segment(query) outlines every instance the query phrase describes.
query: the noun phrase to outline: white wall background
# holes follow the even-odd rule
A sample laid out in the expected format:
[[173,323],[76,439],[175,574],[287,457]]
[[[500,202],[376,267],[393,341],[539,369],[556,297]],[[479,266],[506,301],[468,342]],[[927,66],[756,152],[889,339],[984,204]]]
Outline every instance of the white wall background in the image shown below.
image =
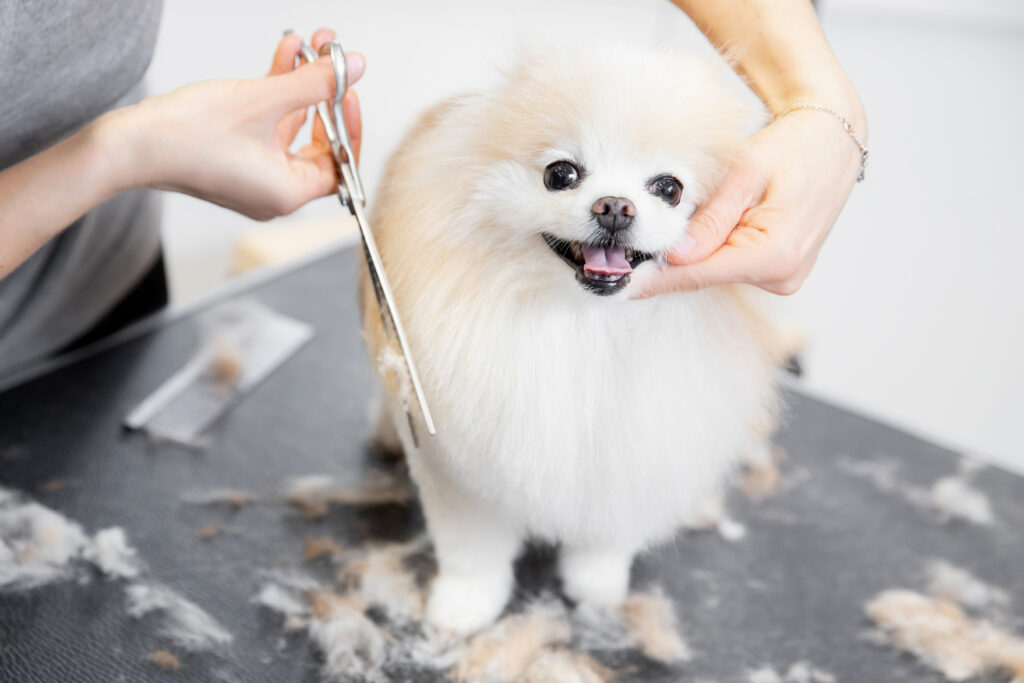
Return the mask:
[[[786,303],[809,334],[805,388],[837,403],[1023,472],[1024,350],[1024,220],[1017,200],[1022,197],[1024,146],[1022,71],[1024,66],[1024,4],[1018,0],[986,0],[968,4],[934,0],[834,0],[821,5],[822,22],[835,49],[861,93],[870,117],[872,162],[866,183],[858,186],[806,286]],[[293,28],[307,35],[322,24],[336,28],[346,48],[366,53],[370,67],[359,88],[365,120],[362,172],[372,199],[384,159],[419,112],[439,98],[483,84],[521,39],[536,36],[630,34],[640,41],[701,41],[685,17],[663,0],[521,0],[507,3],[448,0],[428,3],[396,0],[217,3],[194,0],[168,0],[149,82],[152,91],[166,91],[191,81],[224,76],[260,76],[283,29]],[[188,197],[170,196],[166,204],[165,236],[175,298],[183,301],[226,278],[235,237],[260,225]],[[336,201],[316,202],[285,221],[302,221],[339,215]]]

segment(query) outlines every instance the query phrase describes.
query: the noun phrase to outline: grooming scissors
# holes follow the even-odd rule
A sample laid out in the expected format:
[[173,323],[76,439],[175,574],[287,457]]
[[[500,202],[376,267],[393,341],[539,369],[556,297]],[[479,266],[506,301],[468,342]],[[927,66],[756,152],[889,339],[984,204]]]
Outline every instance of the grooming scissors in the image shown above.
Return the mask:
[[[337,185],[337,195],[342,205],[347,207],[356,220],[361,235],[364,253],[373,285],[385,333],[389,339],[397,340],[427,431],[431,436],[437,433],[395,304],[391,288],[384,272],[382,261],[364,211],[366,199],[359,173],[356,167],[349,134],[343,111],[342,101],[348,89],[348,78],[344,52],[339,42],[331,41],[321,45],[319,56],[308,43],[303,42],[300,51],[301,59],[310,64],[320,56],[329,56],[333,67],[336,88],[333,102],[324,101],[317,104],[316,109],[327,135],[340,181]],[[414,443],[418,445],[413,419],[406,401],[402,402],[409,425]]]

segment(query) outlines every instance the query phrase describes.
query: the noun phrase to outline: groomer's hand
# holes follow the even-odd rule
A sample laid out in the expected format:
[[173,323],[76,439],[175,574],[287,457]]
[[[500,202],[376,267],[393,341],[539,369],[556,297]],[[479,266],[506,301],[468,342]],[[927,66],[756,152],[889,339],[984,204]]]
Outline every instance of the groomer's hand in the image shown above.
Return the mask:
[[824,242],[852,190],[860,167],[860,151],[834,116],[816,110],[798,110],[776,120],[750,138],[739,161],[735,163],[711,198],[693,214],[686,236],[668,256],[669,264],[644,284],[643,297],[673,291],[689,291],[727,283],[750,283],[777,294],[792,294],[798,290],[809,273]]
[[[293,69],[301,39],[287,35],[279,44],[268,76],[260,79],[210,81],[189,86],[104,115],[63,140],[0,172],[0,281],[42,246],[89,210],[123,190],[145,186],[181,191],[235,210],[253,218],[266,219],[292,212],[313,198],[335,191],[335,174],[323,127],[314,123],[312,143],[293,153],[289,150],[311,104],[333,97],[334,75],[328,59]],[[360,144],[361,126],[357,96],[350,89],[342,105],[357,157]],[[350,52],[347,63],[350,82],[355,82],[365,70],[362,56]],[[334,37],[333,32],[321,28],[311,39],[315,49]]]
[[[335,191],[336,182],[330,149],[321,126],[314,126],[313,142],[292,153],[289,149],[305,120],[308,106],[333,97],[335,82],[329,58],[293,68],[302,40],[296,35],[287,35],[279,42],[268,76],[259,79],[215,80],[189,85],[165,95],[151,97],[132,107],[114,111],[99,120],[99,134],[117,138],[121,144],[113,146],[126,154],[119,183],[122,189],[142,185],[186,193],[261,220],[291,213],[312,199]],[[344,112],[357,156],[361,142],[361,122],[356,92],[349,90],[344,101]],[[348,52],[346,63],[350,84],[358,80],[366,67],[362,55]],[[335,37],[333,31],[321,28],[311,38],[314,49]]]
[[792,294],[802,285],[835,221],[850,195],[860,168],[860,151],[836,117],[823,111],[803,109],[787,112],[795,105],[809,103],[827,107],[845,117],[862,140],[867,140],[867,121],[860,99],[828,44],[811,3],[801,0],[673,0],[733,65],[775,118],[770,124],[747,140],[741,155],[708,201],[693,214],[687,235],[668,257],[669,265],[638,284],[644,296],[674,291],[687,291],[728,283],[749,283],[778,294]]

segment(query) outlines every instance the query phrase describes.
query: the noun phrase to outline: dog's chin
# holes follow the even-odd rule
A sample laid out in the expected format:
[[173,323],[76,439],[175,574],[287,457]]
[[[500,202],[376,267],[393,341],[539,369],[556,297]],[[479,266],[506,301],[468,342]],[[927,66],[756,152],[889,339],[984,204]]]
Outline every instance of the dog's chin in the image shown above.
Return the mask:
[[552,251],[575,272],[576,281],[587,291],[598,296],[608,296],[621,292],[629,284],[633,270],[642,263],[655,258],[654,254],[643,252],[621,245],[591,243],[563,240],[547,232],[540,235]]

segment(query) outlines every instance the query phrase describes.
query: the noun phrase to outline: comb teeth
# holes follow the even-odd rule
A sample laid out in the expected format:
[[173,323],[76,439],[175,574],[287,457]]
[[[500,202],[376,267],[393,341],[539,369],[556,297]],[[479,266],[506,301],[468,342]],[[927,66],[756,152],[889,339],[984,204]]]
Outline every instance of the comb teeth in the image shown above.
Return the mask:
[[226,412],[233,402],[237,394],[232,388],[216,382],[212,377],[204,373],[169,402],[147,425],[147,430],[164,438],[177,443],[193,444],[205,430]]

